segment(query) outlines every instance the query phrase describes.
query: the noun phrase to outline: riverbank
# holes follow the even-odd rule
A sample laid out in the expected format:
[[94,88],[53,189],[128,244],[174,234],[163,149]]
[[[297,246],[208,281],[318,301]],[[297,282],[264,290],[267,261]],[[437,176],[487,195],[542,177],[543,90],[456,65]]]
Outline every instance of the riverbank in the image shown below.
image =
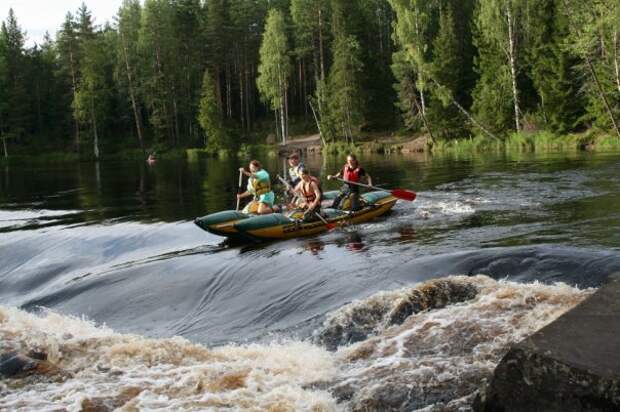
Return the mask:
[[[365,154],[428,153],[437,155],[466,156],[489,153],[495,154],[513,152],[525,153],[532,152],[591,151],[611,151],[620,150],[620,137],[591,130],[580,134],[557,135],[547,132],[528,132],[514,133],[502,140],[480,135],[475,137],[432,142],[428,135],[411,136],[381,133],[371,133],[363,135],[353,142],[330,142],[323,145],[319,134],[292,136],[286,144],[268,143],[243,144],[237,149],[222,149],[217,151],[201,148],[177,148],[160,150],[155,155],[160,159],[182,159],[195,160],[205,157],[271,157],[285,156],[293,152],[298,152],[305,156],[312,156],[324,154],[335,154],[340,155],[348,153]],[[17,162],[61,162],[94,161],[92,153],[82,153],[55,151],[50,151],[43,154],[24,154],[20,152],[7,158],[0,158],[0,163]],[[145,158],[144,153],[138,149],[124,149],[117,152],[101,154],[100,160],[141,160]]]

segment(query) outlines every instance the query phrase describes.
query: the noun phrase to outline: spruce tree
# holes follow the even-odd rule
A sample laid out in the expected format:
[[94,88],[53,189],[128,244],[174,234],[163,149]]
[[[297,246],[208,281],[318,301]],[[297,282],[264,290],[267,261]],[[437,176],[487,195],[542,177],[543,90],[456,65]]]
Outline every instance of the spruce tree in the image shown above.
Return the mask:
[[528,48],[527,61],[530,75],[539,98],[538,107],[539,117],[543,122],[542,126],[557,133],[566,133],[574,128],[583,114],[584,101],[580,93],[583,82],[579,77],[575,76],[574,67],[579,64],[579,59],[567,51],[563,44],[569,33],[567,18],[557,10],[563,0],[545,0],[528,3],[528,15],[531,20],[529,25],[530,29],[528,35],[530,44]]
[[138,38],[140,29],[141,7],[139,0],[124,0],[117,14],[117,28],[118,32],[117,51],[117,58],[119,77],[119,84],[126,88],[131,106],[138,143],[145,157],[145,139],[143,131],[142,116],[140,94],[141,89],[139,73],[139,67],[141,63],[138,48]]
[[111,94],[113,88],[109,81],[114,61],[111,50],[107,49],[102,33],[94,34],[83,43],[82,64],[82,73],[80,86],[73,104],[78,120],[91,128],[93,142],[93,152],[95,159],[100,157],[100,139],[109,109]]
[[433,57],[432,62],[429,66],[429,71],[432,78],[444,87],[440,89],[434,89],[428,115],[430,122],[437,128],[438,137],[451,138],[463,137],[466,132],[465,121],[462,114],[452,102],[452,97],[458,94],[460,85],[464,77],[463,72],[465,63],[462,59],[462,55],[459,51],[459,43],[455,31],[455,27],[451,7],[441,11],[439,22],[438,33],[433,41],[432,48]]
[[6,127],[7,129],[8,90],[8,73],[6,61],[6,46],[5,48],[6,41],[4,37],[4,31],[0,30],[0,140],[2,140],[4,158],[8,157],[7,143],[6,140],[8,137]]
[[222,114],[218,106],[215,85],[212,74],[206,69],[203,76],[201,100],[199,104],[198,121],[204,133],[204,147],[213,150],[217,150],[226,148],[225,139],[226,136],[223,124]]
[[14,139],[18,140],[24,137],[27,130],[27,126],[30,120],[29,99],[29,89],[26,84],[25,55],[24,50],[25,36],[17,22],[14,12],[11,8],[6,21],[2,23],[0,37],[3,41],[5,67],[6,73],[6,101],[4,127],[4,141],[6,144],[6,139]]

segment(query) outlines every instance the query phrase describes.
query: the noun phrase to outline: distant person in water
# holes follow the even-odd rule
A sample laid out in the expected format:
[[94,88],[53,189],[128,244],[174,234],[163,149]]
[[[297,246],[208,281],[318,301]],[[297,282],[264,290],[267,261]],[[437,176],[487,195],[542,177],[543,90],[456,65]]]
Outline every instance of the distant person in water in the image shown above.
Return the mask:
[[156,158],[154,153],[150,153],[147,159],[147,163],[151,164],[155,163],[157,159]]
[[263,169],[261,163],[257,160],[252,160],[249,164],[249,172],[242,167],[238,170],[249,178],[246,192],[237,195],[238,198],[243,198],[253,196],[255,201],[258,202],[257,214],[259,215],[273,213],[274,200],[275,198],[274,193],[271,189],[271,184],[270,177],[267,171]]
[[[334,175],[328,175],[326,179],[330,180],[336,178],[341,178],[349,182],[360,183],[363,178],[365,179],[368,185],[372,185],[372,179],[359,164],[355,154],[348,154],[346,162],[341,171]],[[361,208],[360,201],[360,186],[349,184],[345,182],[341,188],[340,192],[334,200],[332,207],[335,208],[341,208],[340,203],[349,196],[351,200],[351,211],[356,211]]]
[[303,169],[301,172],[301,180],[295,188],[294,190],[301,195],[301,201],[299,206],[304,212],[304,220],[307,221],[317,220],[316,213],[320,213],[321,200],[322,195],[318,179],[310,175],[308,169]]

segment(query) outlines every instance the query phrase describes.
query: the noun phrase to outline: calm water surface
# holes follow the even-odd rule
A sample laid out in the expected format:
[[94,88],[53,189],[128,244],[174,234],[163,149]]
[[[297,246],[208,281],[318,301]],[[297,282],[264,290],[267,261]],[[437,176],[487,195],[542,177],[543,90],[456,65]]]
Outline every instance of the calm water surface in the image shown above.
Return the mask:
[[[134,162],[121,162],[0,165],[0,303],[10,309],[35,313],[45,307],[64,316],[76,315],[121,332],[157,338],[179,336],[210,347],[241,343],[272,344],[273,340],[290,339],[303,345],[328,319],[352,301],[366,302],[371,295],[413,286],[423,281],[451,276],[484,274],[493,279],[515,281],[526,286],[536,281],[551,285],[558,281],[582,288],[599,286],[607,275],[620,269],[620,153],[550,153],[475,157],[361,156],[361,162],[376,184],[415,190],[419,195],[415,203],[399,202],[388,216],[314,237],[250,245],[228,244],[225,239],[202,231],[191,222],[195,217],[234,207],[239,159],[197,159],[193,161],[158,161],[153,167]],[[311,171],[322,176],[338,171],[342,158],[306,158]],[[262,159],[272,176],[283,173],[284,159]],[[334,182],[324,181],[326,189],[338,187]]]

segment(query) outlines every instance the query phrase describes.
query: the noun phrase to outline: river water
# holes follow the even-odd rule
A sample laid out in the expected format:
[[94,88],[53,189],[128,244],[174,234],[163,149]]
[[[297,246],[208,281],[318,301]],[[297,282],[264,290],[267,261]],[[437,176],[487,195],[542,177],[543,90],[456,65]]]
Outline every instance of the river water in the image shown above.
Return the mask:
[[[360,156],[376,184],[415,190],[419,196],[414,203],[399,201],[390,214],[371,222],[339,229],[314,237],[247,245],[232,244],[193,225],[194,217],[234,207],[239,159],[195,159],[184,161],[159,161],[151,166],[127,162],[0,165],[0,350],[43,351],[62,373],[0,381],[0,410],[80,410],[92,403],[107,408],[163,410],[467,410],[479,385],[489,377],[509,345],[534,332],[587,297],[612,273],[620,270],[620,153],[573,152],[431,157],[423,155]],[[305,160],[312,172],[321,176],[338,171],[343,159],[314,157]],[[266,169],[273,175],[283,172],[283,159],[265,158]],[[338,188],[334,182],[324,182],[325,188]]]

